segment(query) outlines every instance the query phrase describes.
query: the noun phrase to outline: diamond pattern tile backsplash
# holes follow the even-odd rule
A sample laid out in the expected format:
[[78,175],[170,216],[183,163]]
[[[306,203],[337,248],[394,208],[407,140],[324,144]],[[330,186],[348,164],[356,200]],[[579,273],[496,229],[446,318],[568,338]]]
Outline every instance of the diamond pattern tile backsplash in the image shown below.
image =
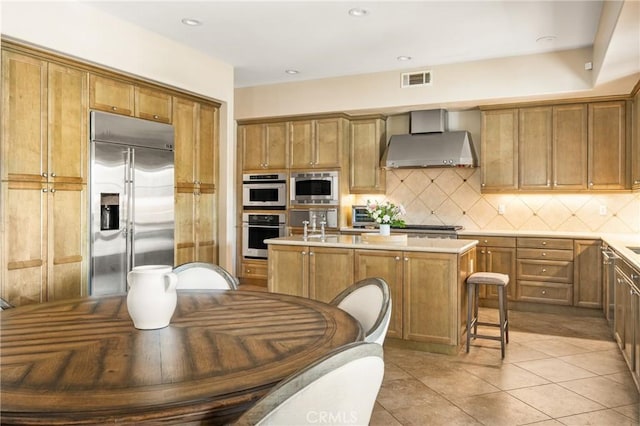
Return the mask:
[[461,225],[468,230],[526,230],[585,231],[608,233],[640,233],[640,193],[606,194],[480,194],[480,168],[442,169],[429,169],[399,169],[387,171],[387,187],[385,196],[357,196],[354,202],[361,205],[368,199],[383,199],[402,204],[408,212],[404,219],[409,224]]

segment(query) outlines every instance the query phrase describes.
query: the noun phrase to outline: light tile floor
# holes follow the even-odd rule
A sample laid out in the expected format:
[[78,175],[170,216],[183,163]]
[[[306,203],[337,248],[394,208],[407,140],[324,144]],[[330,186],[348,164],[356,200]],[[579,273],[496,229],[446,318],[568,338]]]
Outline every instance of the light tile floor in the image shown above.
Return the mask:
[[[500,360],[500,342],[480,339],[472,343],[470,353],[463,352],[454,356],[428,353],[385,346],[385,376],[372,416],[371,425],[539,425],[594,425],[611,426],[640,424],[640,398],[627,367],[604,319],[600,318],[510,311],[510,342],[507,346],[505,360]],[[497,310],[482,308],[480,314],[483,320],[497,321]]]

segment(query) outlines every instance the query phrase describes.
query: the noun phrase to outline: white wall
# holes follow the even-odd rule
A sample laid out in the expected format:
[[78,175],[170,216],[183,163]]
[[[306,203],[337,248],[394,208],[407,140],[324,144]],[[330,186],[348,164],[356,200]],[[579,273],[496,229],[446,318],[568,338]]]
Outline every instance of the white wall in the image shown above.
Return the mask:
[[585,62],[592,61],[592,51],[590,47],[553,53],[496,59],[431,67],[433,79],[432,86],[400,88],[400,72],[386,72],[235,89],[235,118],[240,119],[297,114],[341,111],[355,113],[373,112],[394,113],[416,109],[442,106],[451,109],[471,108],[478,105],[526,100],[627,93],[633,85],[606,88],[607,93],[593,89],[591,72],[584,69]]
[[235,216],[229,207],[235,205],[234,181],[235,171],[235,137],[233,75],[233,67],[194,50],[107,14],[100,10],[75,1],[57,2],[2,2],[0,25],[3,35],[53,50],[104,66],[173,86],[215,99],[221,103],[220,174],[218,218],[220,225],[220,264],[233,271],[235,247]]

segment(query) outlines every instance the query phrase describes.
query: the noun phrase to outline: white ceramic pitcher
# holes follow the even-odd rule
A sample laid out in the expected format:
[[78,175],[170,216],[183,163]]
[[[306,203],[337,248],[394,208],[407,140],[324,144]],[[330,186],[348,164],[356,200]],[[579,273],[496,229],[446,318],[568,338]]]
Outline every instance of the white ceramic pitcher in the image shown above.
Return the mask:
[[168,326],[175,309],[177,301],[176,286],[178,277],[172,271],[172,267],[167,265],[146,265],[135,267],[128,273],[127,280],[129,287],[127,298],[127,307],[135,328],[144,330],[164,328]]

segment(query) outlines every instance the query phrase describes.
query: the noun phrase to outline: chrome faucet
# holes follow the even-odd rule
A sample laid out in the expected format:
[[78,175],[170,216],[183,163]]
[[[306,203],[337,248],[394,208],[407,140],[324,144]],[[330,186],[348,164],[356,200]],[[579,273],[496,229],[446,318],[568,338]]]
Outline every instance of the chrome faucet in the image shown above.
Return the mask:
[[308,236],[308,227],[309,221],[305,220],[302,222],[304,227],[303,232],[303,237],[305,240]]

